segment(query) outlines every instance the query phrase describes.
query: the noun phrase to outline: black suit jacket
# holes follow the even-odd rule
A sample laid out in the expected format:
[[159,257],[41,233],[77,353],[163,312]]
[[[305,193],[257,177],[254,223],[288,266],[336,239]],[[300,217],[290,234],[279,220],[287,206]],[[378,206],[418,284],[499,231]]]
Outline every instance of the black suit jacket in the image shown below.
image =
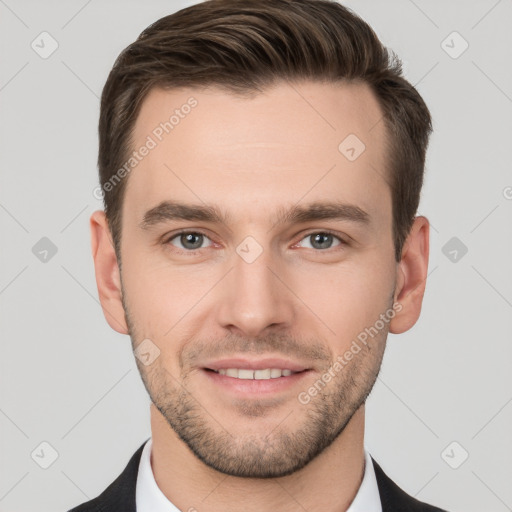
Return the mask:
[[[136,506],[135,495],[139,464],[143,448],[147,441],[145,441],[131,458],[121,475],[97,497],[72,509],[67,512],[136,512]],[[383,512],[445,512],[443,510],[421,502],[408,495],[389,478],[372,458],[382,505]]]

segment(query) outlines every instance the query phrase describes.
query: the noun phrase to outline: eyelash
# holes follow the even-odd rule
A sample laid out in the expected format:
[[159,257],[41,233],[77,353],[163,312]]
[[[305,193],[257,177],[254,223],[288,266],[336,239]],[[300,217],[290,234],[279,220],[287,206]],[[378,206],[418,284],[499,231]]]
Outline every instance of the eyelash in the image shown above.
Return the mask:
[[[318,253],[325,252],[325,253],[334,251],[350,244],[338,234],[332,230],[326,229],[324,230],[309,232],[302,236],[298,243],[306,238],[316,234],[326,234],[331,235],[341,243],[333,248],[313,250]],[[166,238],[163,243],[165,245],[173,245],[169,242],[182,235],[187,234],[192,234],[201,235],[209,239],[211,238],[205,233],[199,230],[188,230],[184,229],[174,233]],[[196,254],[206,248],[202,248],[191,250],[181,249],[173,246],[173,250],[179,253],[192,254]]]

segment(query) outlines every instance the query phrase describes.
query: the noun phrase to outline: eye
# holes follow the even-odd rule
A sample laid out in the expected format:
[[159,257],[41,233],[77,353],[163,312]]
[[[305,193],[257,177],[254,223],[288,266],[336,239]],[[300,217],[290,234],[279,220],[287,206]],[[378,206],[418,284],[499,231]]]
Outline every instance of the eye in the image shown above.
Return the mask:
[[[193,231],[183,231],[173,235],[167,239],[165,243],[171,245],[184,252],[191,252],[211,246],[213,242],[204,233]],[[347,244],[345,241],[335,234],[328,231],[321,231],[308,234],[296,245],[300,245],[306,240],[305,247],[323,251]]]
[[[300,241],[305,240],[309,242],[310,245],[305,247],[316,249],[325,250],[334,247],[343,245],[345,243],[341,238],[330,232],[326,231],[322,231],[309,234]],[[338,242],[336,243],[333,246],[333,242]]]
[[174,235],[168,239],[166,243],[168,243],[179,249],[191,252],[192,251],[207,247],[208,245],[204,246],[205,241],[210,240],[204,233],[188,231],[184,231]]

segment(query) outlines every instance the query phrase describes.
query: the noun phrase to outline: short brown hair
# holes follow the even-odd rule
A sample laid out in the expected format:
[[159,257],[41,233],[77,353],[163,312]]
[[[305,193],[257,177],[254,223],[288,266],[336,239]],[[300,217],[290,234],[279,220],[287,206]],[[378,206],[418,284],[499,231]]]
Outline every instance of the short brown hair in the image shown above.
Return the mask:
[[[133,130],[143,100],[155,85],[163,88],[217,86],[237,94],[255,93],[279,81],[311,80],[323,82],[358,81],[369,85],[381,107],[388,138],[387,179],[392,193],[393,231],[396,261],[400,261],[404,242],[409,232],[418,207],[423,179],[426,151],[432,126],[429,110],[416,89],[403,77],[400,60],[385,48],[369,25],[347,8],[332,0],[207,0],[160,19],[145,29],[117,58],[102,92],[99,124],[99,152],[98,161],[100,184],[103,190],[133,150]],[[126,179],[122,179],[103,196],[106,215],[118,258],[120,258],[121,216]]]

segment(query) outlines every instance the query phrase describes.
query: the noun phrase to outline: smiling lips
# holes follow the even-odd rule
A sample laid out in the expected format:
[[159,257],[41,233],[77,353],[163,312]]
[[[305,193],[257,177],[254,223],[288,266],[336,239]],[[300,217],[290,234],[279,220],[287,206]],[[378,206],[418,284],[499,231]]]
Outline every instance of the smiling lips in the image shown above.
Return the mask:
[[308,369],[299,363],[279,358],[268,358],[256,361],[251,361],[239,358],[232,358],[216,361],[205,365],[205,369],[216,373],[225,376],[243,380],[263,380],[276,379],[282,377],[288,377],[294,374],[307,370]]
[[298,372],[294,372],[289,369],[277,369],[271,368],[255,370],[247,369],[228,368],[226,369],[212,370],[217,373],[231,377],[241,379],[252,379],[259,380],[272,379],[282,377],[286,377]]

